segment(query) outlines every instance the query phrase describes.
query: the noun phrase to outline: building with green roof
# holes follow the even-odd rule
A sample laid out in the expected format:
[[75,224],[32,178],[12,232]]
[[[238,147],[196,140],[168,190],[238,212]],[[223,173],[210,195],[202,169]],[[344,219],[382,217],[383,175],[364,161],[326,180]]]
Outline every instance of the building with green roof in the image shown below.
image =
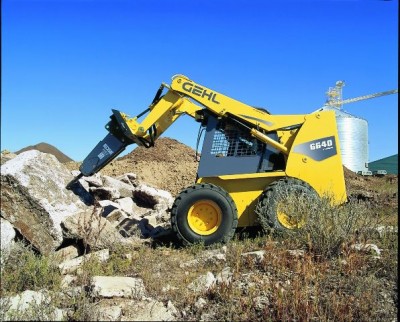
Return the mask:
[[389,174],[394,174],[398,175],[398,154],[396,154],[391,156],[374,161],[369,163],[368,166],[369,171],[386,170],[388,175]]

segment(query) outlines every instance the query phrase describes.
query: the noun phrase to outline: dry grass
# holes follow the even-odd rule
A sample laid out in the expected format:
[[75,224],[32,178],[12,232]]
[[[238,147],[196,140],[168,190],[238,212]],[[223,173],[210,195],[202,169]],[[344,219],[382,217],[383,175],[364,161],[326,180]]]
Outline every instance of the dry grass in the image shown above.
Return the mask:
[[[397,234],[389,232],[378,234],[375,227],[388,220],[388,215],[372,204],[365,202],[352,202],[336,208],[330,206],[329,200],[322,200],[310,214],[308,224],[295,233],[241,238],[237,236],[223,249],[220,244],[207,249],[201,244],[185,248],[177,248],[173,245],[153,247],[149,245],[143,245],[135,249],[128,249],[124,247],[114,247],[106,264],[93,258],[84,262],[82,272],[75,285],[84,287],[90,284],[91,278],[96,275],[132,276],[143,279],[148,296],[164,302],[171,301],[181,314],[180,320],[313,321],[390,321],[396,319],[398,303],[398,243]],[[58,292],[61,277],[50,256],[40,256],[23,246],[3,265],[1,291],[2,297],[15,294],[27,289],[37,290],[44,288]],[[68,311],[67,320],[74,321],[95,320],[100,299],[92,297],[90,293],[82,292],[63,300],[62,304]],[[211,272],[217,276],[225,267],[229,267],[232,274],[230,282],[217,284],[205,291],[195,292],[188,289],[188,285],[201,275]],[[354,243],[374,243],[382,250],[379,259],[374,252],[357,251],[350,246]],[[249,257],[242,257],[243,253],[257,250],[264,250],[264,260],[257,261]],[[212,257],[213,252],[225,255],[225,260]],[[299,250],[295,254],[287,250]]]

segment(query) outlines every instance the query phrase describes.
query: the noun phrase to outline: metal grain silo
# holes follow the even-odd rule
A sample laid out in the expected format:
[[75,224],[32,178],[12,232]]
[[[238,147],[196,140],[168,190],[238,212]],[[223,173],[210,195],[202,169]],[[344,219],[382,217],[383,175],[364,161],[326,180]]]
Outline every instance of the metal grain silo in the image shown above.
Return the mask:
[[342,161],[343,165],[354,172],[363,171],[368,171],[368,124],[366,120],[343,111],[341,107],[345,104],[361,101],[387,95],[398,93],[397,89],[360,96],[348,99],[342,99],[342,90],[345,85],[345,81],[337,81],[334,87],[330,87],[326,93],[327,95],[326,105],[314,112],[326,110],[332,110],[335,112],[341,151]]
[[345,167],[354,172],[363,171],[368,171],[368,123],[366,120],[333,107],[324,107],[319,110],[331,110],[335,111],[336,119],[341,150],[342,162]]

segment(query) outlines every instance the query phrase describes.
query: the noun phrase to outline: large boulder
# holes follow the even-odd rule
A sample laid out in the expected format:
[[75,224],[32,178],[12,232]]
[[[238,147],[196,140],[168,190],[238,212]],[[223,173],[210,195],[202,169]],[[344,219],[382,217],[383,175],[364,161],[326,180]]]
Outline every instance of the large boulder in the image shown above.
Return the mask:
[[99,212],[100,209],[94,209],[94,211],[90,211],[82,212],[74,216],[67,217],[62,223],[62,227],[64,228],[65,234],[68,238],[75,239],[79,239],[83,240],[84,244],[89,247],[91,251],[106,248],[110,248],[117,245],[130,245],[132,240],[124,238],[118,231],[111,222],[101,216]]
[[2,217],[6,219],[38,250],[43,254],[56,249],[63,241],[62,229],[60,225],[63,219],[91,208],[84,201],[88,201],[65,188],[67,184],[73,177],[68,169],[63,165],[52,155],[33,150],[22,153],[5,163],[1,167],[1,207]]
[[14,240],[16,236],[16,233],[13,227],[10,222],[0,217],[0,224],[1,240],[0,247],[1,245],[0,262],[1,266],[0,269],[2,268],[3,264],[3,262],[7,259],[10,252],[14,244]]

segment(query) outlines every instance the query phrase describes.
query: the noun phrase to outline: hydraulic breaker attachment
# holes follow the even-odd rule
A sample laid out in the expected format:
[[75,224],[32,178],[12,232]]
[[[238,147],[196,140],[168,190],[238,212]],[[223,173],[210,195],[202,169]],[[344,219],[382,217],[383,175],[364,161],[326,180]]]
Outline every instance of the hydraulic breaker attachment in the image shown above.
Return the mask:
[[85,159],[82,163],[79,169],[81,173],[85,176],[91,176],[99,171],[110,162],[124,150],[128,144],[122,141],[111,133],[109,133],[103,140],[99,142],[96,146]]
[[81,173],[70,182],[66,186],[67,189],[71,189],[74,184],[83,176],[91,176],[99,171],[109,163],[123,151],[129,143],[123,142],[118,138],[111,133],[109,133],[103,140],[99,142],[96,146],[83,161],[79,169]]
[[66,185],[66,189],[71,190],[72,190],[73,187],[75,183],[76,183],[80,180],[79,179],[84,175],[81,173],[77,176]]
[[124,120],[120,116],[120,112],[113,109],[113,115],[110,116],[111,120],[106,126],[106,128],[109,132],[103,140],[98,143],[95,147],[83,161],[79,169],[81,173],[67,184],[66,188],[71,189],[74,184],[83,176],[90,176],[98,172],[120,154],[129,145],[133,143],[132,136]]

